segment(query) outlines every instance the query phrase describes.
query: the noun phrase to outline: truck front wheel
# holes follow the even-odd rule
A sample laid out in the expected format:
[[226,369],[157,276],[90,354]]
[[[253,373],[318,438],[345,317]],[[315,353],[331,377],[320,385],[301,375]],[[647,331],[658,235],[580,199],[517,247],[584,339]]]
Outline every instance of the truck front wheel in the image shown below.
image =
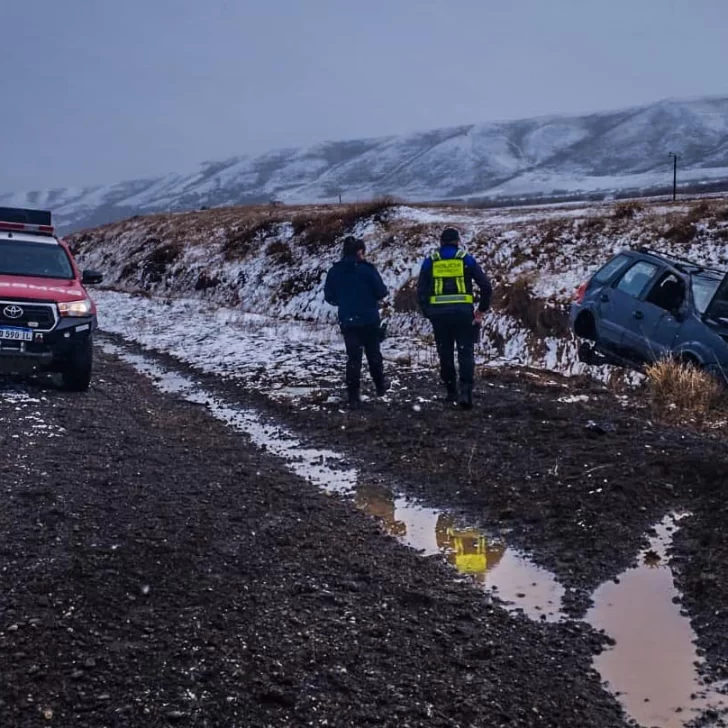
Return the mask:
[[93,354],[91,337],[89,337],[84,343],[78,346],[64,367],[61,373],[63,384],[67,390],[80,392],[88,390],[91,382]]

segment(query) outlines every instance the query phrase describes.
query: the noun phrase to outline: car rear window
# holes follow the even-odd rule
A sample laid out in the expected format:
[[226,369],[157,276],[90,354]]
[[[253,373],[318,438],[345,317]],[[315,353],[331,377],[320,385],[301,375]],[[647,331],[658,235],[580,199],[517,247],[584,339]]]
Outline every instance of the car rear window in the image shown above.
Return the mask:
[[707,308],[714,296],[721,282],[722,279],[698,275],[693,275],[691,279],[693,298],[697,311],[701,314],[705,313]]
[[5,275],[67,279],[74,279],[74,273],[70,260],[64,249],[60,245],[51,243],[37,243],[7,239],[0,241],[0,275]]
[[645,261],[641,261],[636,263],[630,268],[626,272],[617,285],[617,289],[637,298],[642,294],[657,272],[658,266]]
[[629,256],[623,255],[618,255],[609,261],[593,276],[593,280],[600,283],[606,283],[612,279],[615,275],[626,267],[630,260]]

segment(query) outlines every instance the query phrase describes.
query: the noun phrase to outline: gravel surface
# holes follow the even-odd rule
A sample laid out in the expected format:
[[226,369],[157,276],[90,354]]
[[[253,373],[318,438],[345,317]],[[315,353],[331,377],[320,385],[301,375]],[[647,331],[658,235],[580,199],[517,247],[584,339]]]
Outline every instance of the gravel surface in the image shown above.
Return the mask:
[[[83,396],[32,387],[27,391],[0,384],[1,481],[5,499],[0,515],[0,726],[129,726],[449,726],[624,726],[618,703],[602,689],[590,659],[604,644],[603,638],[581,624],[542,624],[509,614],[479,590],[453,579],[453,573],[437,559],[424,559],[381,533],[376,524],[347,501],[324,495],[209,416],[205,409],[158,393],[149,381],[109,356],[101,356],[92,390]],[[328,438],[381,457],[381,467],[402,473],[401,454],[419,453],[406,473],[425,476],[428,458],[421,455],[451,426],[468,441],[484,442],[473,457],[478,478],[460,489],[463,500],[488,491],[499,466],[513,470],[512,485],[531,472],[529,489],[492,500],[512,521],[542,527],[559,543],[569,540],[548,525],[573,499],[552,507],[535,469],[549,458],[506,460],[516,454],[487,433],[504,432],[516,439],[527,418],[540,421],[538,402],[524,396],[521,407],[500,415],[479,395],[477,412],[468,418],[433,405],[437,418],[411,419],[403,407],[376,407],[377,415],[328,413]],[[566,441],[583,423],[552,416],[543,431]],[[467,457],[456,446],[444,462],[460,469],[445,481],[453,482],[468,472]],[[615,535],[607,526],[592,530],[594,543]],[[443,498],[457,492],[451,485],[432,492]],[[657,493],[638,501],[656,510]],[[540,448],[547,448],[541,428],[535,427]],[[584,537],[570,547],[576,555],[587,541]],[[433,478],[424,478],[422,489],[433,489]],[[612,501],[628,501],[628,491]]]

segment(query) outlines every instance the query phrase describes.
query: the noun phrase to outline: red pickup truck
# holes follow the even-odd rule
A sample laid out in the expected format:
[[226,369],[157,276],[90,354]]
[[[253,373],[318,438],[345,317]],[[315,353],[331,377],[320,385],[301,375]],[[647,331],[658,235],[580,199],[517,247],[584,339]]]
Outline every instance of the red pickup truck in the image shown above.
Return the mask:
[[66,389],[77,391],[87,391],[91,380],[93,352],[92,337],[97,327],[96,307],[84,286],[102,282],[102,274],[91,270],[79,271],[66,243],[55,235],[50,212],[0,207],[0,372],[22,373],[35,370],[60,373]]

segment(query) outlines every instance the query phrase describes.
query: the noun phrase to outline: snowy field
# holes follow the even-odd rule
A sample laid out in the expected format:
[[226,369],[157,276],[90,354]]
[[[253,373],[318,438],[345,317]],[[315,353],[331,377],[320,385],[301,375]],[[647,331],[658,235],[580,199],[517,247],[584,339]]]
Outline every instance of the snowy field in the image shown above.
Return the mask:
[[[454,224],[461,232],[465,247],[476,256],[494,281],[496,296],[487,316],[477,354],[480,366],[517,365],[551,370],[566,375],[589,374],[605,380],[608,370],[589,370],[577,361],[577,347],[567,328],[567,313],[575,288],[615,252],[626,247],[647,246],[719,267],[728,267],[728,204],[719,198],[695,201],[647,203],[607,203],[496,210],[430,206],[390,206],[381,208],[232,208],[136,218],[72,236],[69,240],[82,266],[102,270],[108,289],[97,292],[102,328],[148,347],[168,352],[201,368],[241,379],[267,390],[328,386],[340,381],[344,349],[336,327],[336,312],[322,300],[325,273],[338,256],[340,235],[350,231],[366,240],[369,259],[378,267],[390,291],[382,312],[390,321],[390,337],[384,346],[389,365],[432,368],[436,359],[429,325],[417,311],[414,287],[422,259],[435,248],[442,227]],[[512,293],[526,291],[520,299]]]

